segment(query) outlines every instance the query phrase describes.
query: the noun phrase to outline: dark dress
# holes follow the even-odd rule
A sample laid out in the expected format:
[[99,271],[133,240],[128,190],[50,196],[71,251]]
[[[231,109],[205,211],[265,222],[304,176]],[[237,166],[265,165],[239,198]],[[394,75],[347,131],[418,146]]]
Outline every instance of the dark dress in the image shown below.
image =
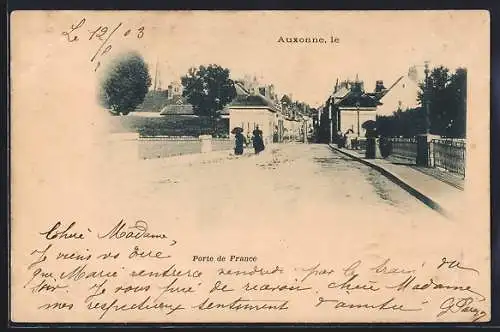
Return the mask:
[[253,144],[255,151],[256,155],[257,154],[264,150],[265,148],[262,136],[262,131],[258,129],[255,129],[253,132]]
[[245,137],[240,133],[237,133],[235,136],[235,155],[242,155],[243,153],[243,146],[245,141]]

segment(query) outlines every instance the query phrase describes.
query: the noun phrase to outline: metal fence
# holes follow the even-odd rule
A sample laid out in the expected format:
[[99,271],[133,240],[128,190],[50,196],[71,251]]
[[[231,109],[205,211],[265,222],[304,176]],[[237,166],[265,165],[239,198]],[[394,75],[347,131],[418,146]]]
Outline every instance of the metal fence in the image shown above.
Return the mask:
[[389,143],[390,155],[395,157],[404,159],[412,163],[416,163],[417,157],[417,142],[416,138],[389,138],[388,141]]
[[451,172],[456,173],[464,177],[465,175],[466,153],[466,144],[464,140],[458,139],[433,139],[431,148],[432,152],[433,164],[436,167],[442,168],[446,170]]

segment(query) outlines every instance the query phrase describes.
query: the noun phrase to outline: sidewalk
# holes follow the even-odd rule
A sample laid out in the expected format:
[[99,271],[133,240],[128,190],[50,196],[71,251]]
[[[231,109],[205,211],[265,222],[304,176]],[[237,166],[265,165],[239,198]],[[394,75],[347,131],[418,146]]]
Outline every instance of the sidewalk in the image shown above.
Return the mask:
[[329,148],[340,152],[369,166],[377,170],[427,205],[442,214],[448,217],[453,217],[454,213],[461,204],[465,198],[464,191],[458,188],[460,184],[456,185],[449,184],[435,177],[431,172],[441,172],[437,170],[423,170],[419,167],[401,163],[394,163],[389,160],[383,159],[366,159],[360,152],[343,148],[339,148],[331,144]]

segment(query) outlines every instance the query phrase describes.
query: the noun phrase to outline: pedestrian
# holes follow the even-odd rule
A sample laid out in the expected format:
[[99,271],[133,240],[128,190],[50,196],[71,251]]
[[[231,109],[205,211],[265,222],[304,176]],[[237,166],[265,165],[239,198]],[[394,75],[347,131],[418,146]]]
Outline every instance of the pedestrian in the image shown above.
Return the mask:
[[252,140],[253,141],[253,145],[255,152],[255,154],[258,154],[265,149],[263,138],[263,132],[260,130],[258,125],[254,128]]
[[345,147],[348,149],[353,149],[354,147],[354,136],[355,138],[354,132],[352,129],[348,129],[344,136],[346,141]]
[[278,143],[279,141],[279,135],[278,126],[275,126],[273,137],[273,143]]
[[344,136],[340,130],[338,130],[335,138],[337,143],[337,146],[340,148],[344,147]]
[[242,130],[237,129],[232,131],[235,133],[235,147],[234,152],[235,150],[235,155],[242,155],[243,153],[244,144],[246,144],[246,140],[243,134],[242,135]]

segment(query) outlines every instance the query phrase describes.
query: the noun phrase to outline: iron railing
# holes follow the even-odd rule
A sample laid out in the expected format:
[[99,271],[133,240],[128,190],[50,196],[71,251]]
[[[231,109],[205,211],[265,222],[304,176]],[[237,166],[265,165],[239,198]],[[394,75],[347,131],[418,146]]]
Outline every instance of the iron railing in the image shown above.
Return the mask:
[[464,177],[465,177],[466,151],[466,144],[464,140],[458,139],[432,139],[432,144],[431,151],[432,149],[433,165],[436,167],[442,168],[450,172],[456,173]]
[[388,138],[390,153],[390,155],[395,157],[404,159],[416,164],[417,156],[417,142],[416,138]]

